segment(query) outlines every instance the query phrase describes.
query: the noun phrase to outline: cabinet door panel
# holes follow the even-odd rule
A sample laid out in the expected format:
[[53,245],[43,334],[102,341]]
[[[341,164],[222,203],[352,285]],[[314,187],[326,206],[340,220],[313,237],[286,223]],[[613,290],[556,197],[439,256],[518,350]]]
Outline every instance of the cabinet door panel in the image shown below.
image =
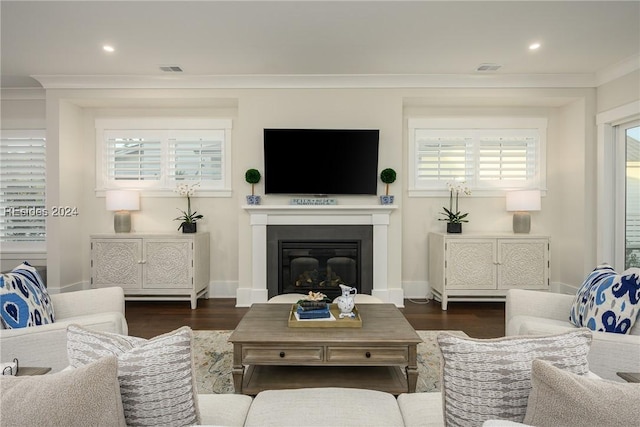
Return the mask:
[[193,285],[192,282],[192,242],[189,240],[169,240],[165,239],[161,240],[146,239],[144,244],[145,256],[145,273],[144,288],[175,289],[191,289]]
[[141,240],[137,239],[118,240],[112,239],[107,240],[96,240],[92,241],[92,276],[94,287],[101,287],[120,286],[124,289],[140,289],[142,278],[142,251]]
[[498,289],[518,288],[523,289],[546,289],[548,286],[548,242],[544,239],[529,239],[527,240],[507,240],[499,241],[498,247],[499,251],[498,256],[499,262]]
[[458,241],[454,240],[447,241],[446,258],[446,284],[447,288],[456,289],[496,289],[495,240],[479,240],[467,239]]

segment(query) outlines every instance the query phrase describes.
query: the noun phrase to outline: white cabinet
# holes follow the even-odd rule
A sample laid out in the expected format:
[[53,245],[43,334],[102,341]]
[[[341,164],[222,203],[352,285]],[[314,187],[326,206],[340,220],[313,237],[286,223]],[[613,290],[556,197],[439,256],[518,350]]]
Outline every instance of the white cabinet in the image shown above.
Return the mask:
[[210,237],[209,233],[178,234],[124,234],[95,235],[91,236],[91,285],[95,288],[114,286],[122,286],[127,300],[135,300],[159,299],[166,300],[191,300],[191,307],[195,309],[197,305],[197,298],[208,295],[209,277],[209,253]]
[[548,236],[523,235],[514,234],[490,235],[429,233],[429,284],[435,298],[441,302],[443,311],[447,309],[448,301],[503,301],[507,290],[512,288],[549,290],[549,261],[550,245]]

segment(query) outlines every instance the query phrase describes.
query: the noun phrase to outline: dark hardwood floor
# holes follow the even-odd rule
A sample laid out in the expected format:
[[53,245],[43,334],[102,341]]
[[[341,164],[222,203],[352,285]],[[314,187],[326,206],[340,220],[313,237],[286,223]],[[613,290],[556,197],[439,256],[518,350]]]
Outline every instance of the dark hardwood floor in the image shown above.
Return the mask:
[[[129,328],[129,335],[150,338],[174,330],[182,326],[189,326],[195,330],[233,330],[249,308],[235,308],[235,299],[199,299],[197,309],[191,310],[189,302],[150,302],[126,301],[126,316]],[[457,302],[448,304],[448,311],[442,311],[440,303],[433,301],[407,299],[402,311],[415,330],[461,330],[473,338],[492,338],[504,336],[504,303],[499,302],[483,303]]]

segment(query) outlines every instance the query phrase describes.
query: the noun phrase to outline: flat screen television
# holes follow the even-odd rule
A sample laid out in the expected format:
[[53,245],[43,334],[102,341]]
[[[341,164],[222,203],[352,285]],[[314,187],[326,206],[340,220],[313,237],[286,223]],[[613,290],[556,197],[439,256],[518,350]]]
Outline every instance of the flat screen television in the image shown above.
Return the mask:
[[264,129],[264,172],[265,194],[316,195],[377,195],[379,130],[361,129]]

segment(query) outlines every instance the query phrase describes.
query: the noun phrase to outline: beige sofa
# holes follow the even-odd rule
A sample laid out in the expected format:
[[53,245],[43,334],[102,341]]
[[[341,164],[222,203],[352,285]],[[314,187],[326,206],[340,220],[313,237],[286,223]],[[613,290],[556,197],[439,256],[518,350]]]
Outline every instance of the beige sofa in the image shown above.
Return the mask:
[[56,321],[52,324],[16,329],[0,329],[0,361],[10,361],[17,357],[20,366],[28,366],[51,367],[53,372],[58,372],[68,366],[67,349],[67,325],[72,324],[77,324],[91,329],[128,335],[128,330],[125,314],[124,294],[122,288],[118,287],[87,290],[50,295],[53,306]]
[[[569,320],[569,315],[575,296],[547,292],[515,289],[507,291],[505,310],[506,324],[506,336],[521,335],[545,335],[561,333],[576,328]],[[620,334],[600,332],[593,332],[593,339],[588,357],[590,370],[602,378],[622,382],[621,378],[617,376],[615,372],[640,372],[640,321],[636,321],[629,334]]]
[[[196,397],[202,425],[262,427],[273,426],[423,426],[427,427],[444,426],[441,393],[437,392],[402,394],[396,397],[388,393],[361,389],[327,387],[290,390],[270,390],[262,392],[253,398],[238,394],[201,394]],[[108,288],[99,290],[83,291],[52,296],[59,324],[30,328],[34,330],[11,337],[11,330],[2,331],[3,359],[6,351],[27,352],[19,360],[28,360],[30,365],[53,366],[58,370],[67,366],[66,330],[67,324],[83,322],[85,326],[90,324],[97,329],[127,334],[127,325],[124,315],[124,296],[121,288]],[[510,292],[507,298],[507,330],[510,322],[515,321],[514,309],[524,316],[534,313],[548,312],[551,308],[534,310],[529,303],[523,308],[519,292]],[[484,425],[499,426],[508,425],[515,426],[520,424],[501,421],[489,421]],[[527,295],[527,301],[542,299],[552,297],[546,294]],[[565,309],[560,305],[554,310],[559,312]],[[35,350],[49,348],[46,352]],[[52,328],[57,325],[60,329]],[[12,344],[5,346],[5,342]]]

